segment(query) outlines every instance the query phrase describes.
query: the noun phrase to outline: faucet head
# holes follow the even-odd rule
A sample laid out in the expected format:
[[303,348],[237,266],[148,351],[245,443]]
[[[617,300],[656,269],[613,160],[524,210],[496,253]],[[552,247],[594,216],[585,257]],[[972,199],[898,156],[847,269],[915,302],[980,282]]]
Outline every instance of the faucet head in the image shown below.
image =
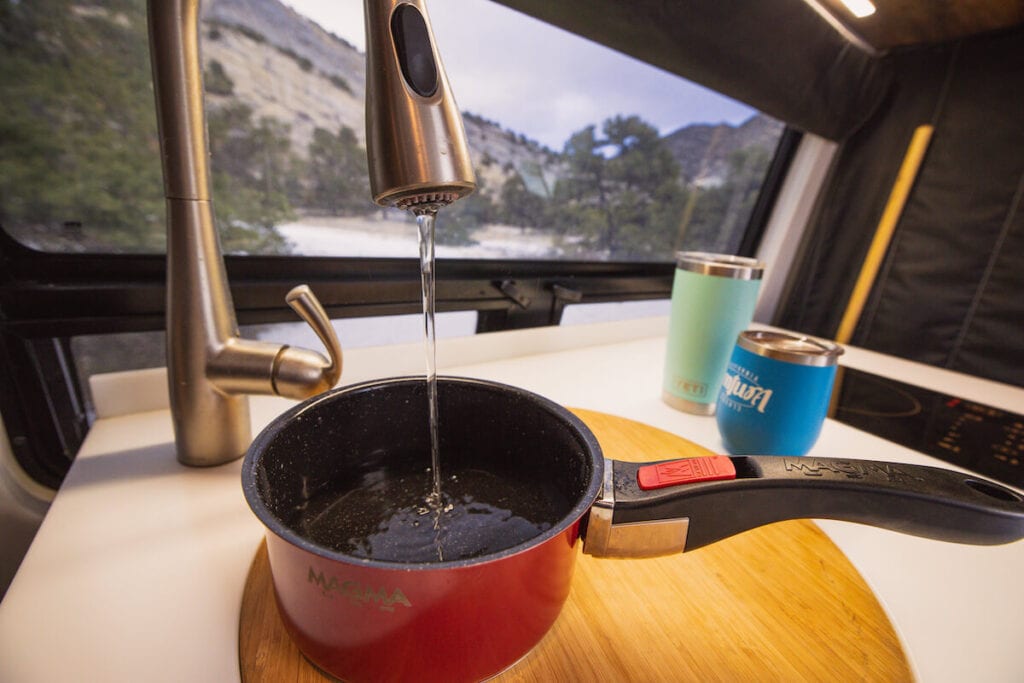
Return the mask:
[[443,206],[471,193],[476,185],[462,119],[445,75],[422,0],[364,0],[367,46],[367,89],[366,94],[367,149],[372,195],[377,204],[416,211],[426,205]]
[[429,192],[418,192],[411,194],[404,194],[393,199],[389,199],[395,207],[416,213],[435,212],[440,208],[454,202],[460,197],[459,193],[444,191],[433,191]]

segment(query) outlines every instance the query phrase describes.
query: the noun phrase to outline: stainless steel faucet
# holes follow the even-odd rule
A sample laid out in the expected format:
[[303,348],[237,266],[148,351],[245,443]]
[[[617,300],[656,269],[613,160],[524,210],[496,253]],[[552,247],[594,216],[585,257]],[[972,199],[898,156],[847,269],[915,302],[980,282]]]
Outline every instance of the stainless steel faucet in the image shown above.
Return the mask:
[[372,196],[378,204],[412,210],[435,210],[473,192],[476,185],[463,123],[438,53],[423,0],[364,0],[367,60],[366,65],[366,133],[368,162]]
[[211,206],[208,156],[198,43],[198,0],[152,0],[148,7],[151,57],[162,156],[167,214],[167,353],[169,389],[178,461],[189,466],[213,466],[239,458],[252,442],[247,394],[273,394],[300,399],[327,390],[338,381],[342,367],[342,351],[329,319],[313,293],[304,285],[291,290],[285,300],[311,325],[328,350],[329,359],[309,350],[240,338]]
[[[341,376],[342,351],[326,313],[305,284],[290,291],[286,301],[312,326],[328,351],[329,359],[313,351],[240,338],[212,213],[198,30],[200,0],[148,0],[150,47],[167,205],[167,335],[169,386],[178,460],[187,465],[216,465],[241,457],[251,442],[247,394],[273,394],[300,399],[331,388]],[[439,57],[422,0],[364,0],[367,41],[367,149],[373,198],[378,204],[429,213],[474,191],[475,181],[462,122]]]

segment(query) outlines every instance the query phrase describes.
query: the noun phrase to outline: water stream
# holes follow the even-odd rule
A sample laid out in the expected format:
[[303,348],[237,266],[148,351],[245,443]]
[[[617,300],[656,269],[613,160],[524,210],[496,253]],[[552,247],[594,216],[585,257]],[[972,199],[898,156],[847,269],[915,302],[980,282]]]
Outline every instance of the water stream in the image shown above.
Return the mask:
[[434,243],[434,230],[437,212],[436,207],[416,213],[418,231],[424,324],[425,351],[431,451],[431,464],[433,476],[433,488],[429,502],[434,506],[440,505],[441,484],[438,410],[437,399],[435,306]]

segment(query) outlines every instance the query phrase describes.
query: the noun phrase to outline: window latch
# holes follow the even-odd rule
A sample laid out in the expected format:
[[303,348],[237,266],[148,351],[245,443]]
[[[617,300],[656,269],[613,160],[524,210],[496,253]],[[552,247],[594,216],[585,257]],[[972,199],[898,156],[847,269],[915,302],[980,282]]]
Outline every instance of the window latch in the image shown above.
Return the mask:
[[531,299],[522,292],[519,287],[517,281],[513,280],[504,280],[498,285],[498,289],[508,298],[512,300],[517,305],[522,309],[527,309],[531,303]]

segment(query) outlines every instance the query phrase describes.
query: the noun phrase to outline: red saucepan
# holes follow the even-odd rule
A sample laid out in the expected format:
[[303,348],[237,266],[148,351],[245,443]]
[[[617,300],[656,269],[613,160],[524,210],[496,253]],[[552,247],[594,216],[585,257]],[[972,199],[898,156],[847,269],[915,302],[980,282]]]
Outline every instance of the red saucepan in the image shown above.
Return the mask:
[[[424,479],[430,463],[425,381],[421,378],[397,378],[342,388],[301,403],[275,420],[254,441],[243,464],[243,488],[248,503],[267,528],[269,558],[278,607],[287,630],[306,657],[323,670],[346,681],[465,681],[485,679],[514,664],[540,640],[556,619],[569,592],[578,538],[582,537],[584,553],[633,557],[691,550],[761,525],[794,518],[827,518],[855,521],[937,539],[974,544],[1000,544],[1024,538],[1024,498],[1003,486],[943,469],[866,461],[752,456],[699,458],[645,465],[605,460],[591,431],[567,409],[527,391],[486,381],[454,378],[439,379],[442,487],[469,501],[476,476],[512,486],[515,493],[498,492],[497,512],[462,537],[445,540],[460,553],[477,541],[467,538],[481,530],[489,537],[457,559],[405,555],[405,547],[375,546],[364,538],[331,537],[338,500],[348,500],[355,512],[408,495],[389,483]],[[438,510],[413,510],[411,526],[428,525]],[[371,538],[387,523],[371,515],[362,527]],[[473,503],[460,507],[464,519],[475,520],[479,509]]]

